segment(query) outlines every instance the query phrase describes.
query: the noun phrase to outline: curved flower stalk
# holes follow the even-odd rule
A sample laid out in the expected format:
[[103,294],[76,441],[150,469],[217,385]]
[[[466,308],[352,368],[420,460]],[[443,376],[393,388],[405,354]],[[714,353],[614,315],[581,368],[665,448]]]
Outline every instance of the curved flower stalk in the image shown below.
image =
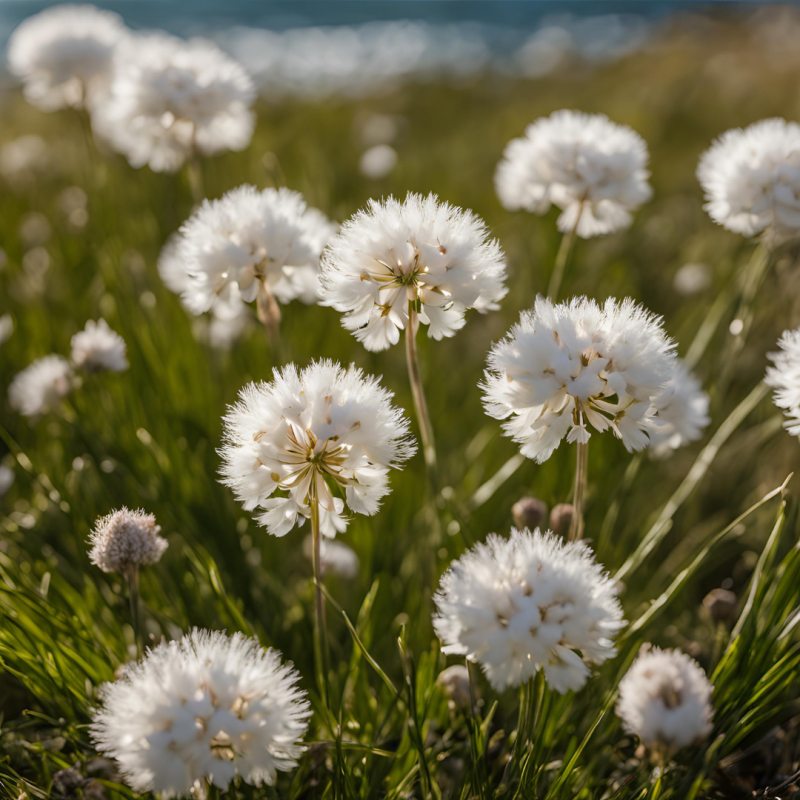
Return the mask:
[[405,330],[408,371],[429,475],[436,474],[436,456],[433,431],[421,381],[416,344],[417,331],[422,324],[428,327],[428,336],[436,340],[452,336],[465,325],[466,310],[473,309],[483,313],[496,309],[506,293],[504,256],[496,240],[490,240],[486,225],[474,214],[440,201],[434,194],[426,196],[411,193],[401,202],[391,197],[384,201],[372,201],[344,224],[322,257],[322,303],[344,313],[342,323],[369,351],[382,351],[399,342],[400,331]]
[[292,666],[281,662],[280,652],[262,648],[256,640],[242,636],[195,629],[178,641],[164,642],[148,652],[140,662],[126,666],[121,678],[100,688],[103,707],[95,711],[91,732],[99,751],[116,760],[126,782],[137,792],[157,792],[163,799],[187,796],[206,798],[209,785],[225,790],[236,777],[255,787],[274,785],[278,771],[293,770],[304,749],[301,743],[311,711],[304,692],[296,687],[300,676]]
[[547,295],[552,300],[556,299],[575,237],[588,238],[624,229],[631,225],[633,211],[652,197],[647,166],[649,155],[645,141],[630,127],[613,123],[604,115],[561,110],[530,124],[522,138],[511,140],[495,173],[495,187],[501,203],[510,211],[523,210],[543,216],[553,204],[562,210],[557,225],[563,236]]
[[507,337],[492,348],[482,387],[487,414],[506,421],[503,430],[521,445],[522,454],[543,464],[565,438],[578,446],[572,537],[580,536],[583,497],[587,471],[587,445],[591,436],[589,425],[598,432],[612,431],[630,453],[648,447],[656,409],[653,403],[674,373],[674,344],[664,332],[661,319],[628,299],[621,301],[609,298],[602,307],[584,296],[557,305],[539,296],[532,311],[524,312]]

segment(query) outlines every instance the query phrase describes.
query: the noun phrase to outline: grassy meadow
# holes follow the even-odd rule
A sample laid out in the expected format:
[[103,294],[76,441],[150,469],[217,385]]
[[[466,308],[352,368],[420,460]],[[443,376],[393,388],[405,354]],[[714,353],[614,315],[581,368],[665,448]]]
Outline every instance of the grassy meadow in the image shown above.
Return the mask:
[[[442,490],[432,516],[421,453],[391,479],[391,492],[376,517],[355,516],[341,540],[357,551],[361,566],[355,580],[326,576],[326,587],[343,612],[328,602],[333,715],[324,714],[314,683],[312,564],[302,548],[308,526],[279,539],[266,535],[218,481],[221,416],[245,383],[268,378],[280,361],[256,320],[228,352],[204,344],[203,319],[192,318],[160,280],[156,265],[160,248],[193,209],[188,176],[141,171],[87,139],[85,121],[76,113],[43,114],[10,89],[2,96],[1,143],[32,132],[47,140],[50,161],[34,174],[4,182],[0,194],[0,314],[10,313],[16,330],[0,347],[0,462],[12,468],[16,480],[0,500],[0,796],[134,798],[107,762],[98,761],[87,732],[95,690],[136,653],[124,583],[89,564],[86,541],[96,519],[122,504],[154,513],[170,543],[165,557],[141,576],[147,641],[175,637],[194,626],[251,633],[296,664],[315,709],[300,767],[266,790],[239,784],[225,796],[244,798],[688,798],[789,797],[792,783],[777,791],[800,766],[796,724],[800,710],[800,641],[793,616],[800,601],[800,560],[795,489],[798,442],[781,429],[782,416],[759,385],[779,334],[800,323],[798,249],[788,244],[776,254],[738,338],[728,329],[741,314],[741,278],[757,244],[717,227],[705,213],[694,171],[700,155],[720,132],[770,116],[799,117],[798,54],[780,56],[743,21],[677,25],[642,51],[605,66],[571,65],[536,81],[489,75],[463,83],[421,83],[362,100],[259,101],[257,130],[248,150],[202,161],[203,192],[213,198],[243,183],[290,186],[335,220],[345,220],[371,197],[430,191],[483,217],[507,254],[510,290],[498,313],[469,315],[465,329],[442,343],[419,337],[420,359],[439,452]],[[544,466],[516,458],[517,447],[483,411],[478,387],[488,350],[545,288],[559,244],[554,211],[542,218],[503,210],[493,190],[493,172],[506,144],[536,118],[561,107],[602,113],[639,131],[650,147],[654,200],[638,211],[630,231],[578,243],[560,296],[633,297],[660,315],[711,396],[711,423],[703,439],[662,461],[629,454],[612,435],[591,437],[585,535],[612,574],[621,569],[626,627],[619,637],[619,652],[576,694],[544,698],[531,752],[504,777],[514,746],[519,696],[494,692],[482,678],[476,717],[451,706],[435,679],[447,662],[431,629],[432,595],[449,562],[490,532],[508,533],[513,502],[529,492],[551,506],[570,500],[575,449],[564,444]],[[714,683],[715,728],[707,746],[688,749],[663,773],[654,771],[613,713],[615,687],[644,641],[685,650],[700,662]],[[71,335],[101,316],[127,341],[129,371],[88,376],[64,401],[63,411],[32,422],[10,409],[6,391],[12,377],[38,356],[68,353]],[[282,358],[302,365],[325,356],[379,375],[404,409],[413,410],[402,346],[372,355],[341,327],[337,311],[294,303],[283,309]],[[361,128],[371,113],[397,117],[399,165],[388,177],[373,181],[360,174]],[[711,283],[691,295],[676,290],[675,274],[687,262],[708,265]],[[739,602],[729,619],[712,618],[702,599],[718,586],[733,589]],[[53,775],[74,764],[92,783],[68,789]],[[86,217],[68,214],[69,187],[86,192]]]

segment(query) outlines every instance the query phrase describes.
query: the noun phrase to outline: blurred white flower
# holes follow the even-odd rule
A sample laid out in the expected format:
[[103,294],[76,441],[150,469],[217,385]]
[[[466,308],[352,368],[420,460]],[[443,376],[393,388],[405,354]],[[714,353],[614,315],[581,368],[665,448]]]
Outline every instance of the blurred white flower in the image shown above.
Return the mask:
[[776,118],[759,121],[743,129],[733,129],[724,133],[700,159],[697,175],[704,191],[707,202],[704,207],[714,221],[731,231],[751,236],[770,228],[780,235],[795,234],[800,230],[800,125]]
[[104,706],[95,712],[91,732],[101,753],[116,760],[127,783],[137,792],[154,791],[166,799],[190,794],[204,798],[208,782],[224,791],[237,775],[248,785],[274,785],[277,771],[291,770],[304,749],[300,742],[306,730],[310,710],[303,691],[296,687],[300,675],[289,665],[281,663],[280,653],[262,648],[255,639],[218,632],[195,630],[178,641],[165,642],[150,650],[140,662],[127,667],[117,682],[104,684],[99,691]]
[[37,176],[48,173],[52,166],[52,158],[50,150],[43,138],[37,135],[28,134],[4,143],[0,149],[0,173],[6,181],[16,187],[26,186],[34,182]]
[[256,118],[251,109],[256,93],[251,79],[242,66],[224,53],[212,42],[200,39],[186,41],[163,34],[134,37],[119,50],[109,98],[94,110],[92,121],[95,131],[126,157],[131,165],[138,168],[148,164],[155,172],[175,172],[194,154],[209,155],[228,150],[241,151],[250,144]]
[[631,212],[651,198],[652,190],[648,182],[648,151],[645,141],[631,128],[611,122],[605,115],[592,115],[574,111],[562,110],[537,120],[528,127],[524,137],[509,142],[495,175],[495,187],[501,203],[508,210],[523,210],[542,215],[553,205],[563,210],[558,219],[558,229],[563,232],[575,230],[579,237],[588,238],[630,227],[632,220]]
[[651,421],[652,425],[649,429],[649,450],[656,459],[665,457],[678,448],[701,438],[704,429],[710,423],[709,410],[709,397],[703,390],[700,382],[681,360],[676,360],[673,375],[652,403],[657,411]]
[[5,495],[13,485],[15,478],[15,473],[9,466],[2,464],[4,465],[0,465],[0,497]]
[[36,360],[15,376],[9,387],[9,402],[14,409],[24,416],[35,416],[57,410],[60,400],[72,390],[74,383],[74,376],[71,365],[63,356],[52,354]]
[[497,240],[489,240],[486,225],[472,213],[442,202],[433,194],[426,196],[411,193],[402,203],[391,197],[384,201],[370,200],[366,210],[360,211],[344,224],[322,257],[322,303],[345,313],[343,324],[370,351],[384,350],[399,341],[399,333],[408,323],[410,305],[416,305],[420,322],[429,326],[428,336],[437,340],[454,335],[465,323],[465,310],[473,308],[482,313],[498,308],[498,303],[506,294],[504,257]]
[[15,327],[14,321],[10,314],[7,313],[0,316],[0,345],[4,344],[12,335]]
[[71,358],[75,367],[89,372],[112,371],[120,372],[126,370],[129,366],[126,356],[126,344],[123,338],[109,327],[105,320],[101,318],[96,322],[92,320],[87,321],[85,329],[75,334],[71,340]]
[[794,436],[800,436],[800,328],[784,332],[778,342],[779,351],[770,353],[768,357],[773,361],[774,366],[768,367],[765,379],[766,384],[776,390],[773,395],[773,401],[779,408],[783,409],[787,420],[784,425],[790,434]]
[[[354,579],[358,575],[360,563],[357,555],[352,548],[334,539],[324,539],[320,544],[321,571],[323,575],[331,573],[347,579]],[[313,537],[309,534],[304,541],[303,546],[304,554],[309,558],[313,558]]]
[[712,729],[713,711],[710,700],[713,688],[699,664],[679,650],[661,650],[655,647],[641,653],[619,684],[619,696],[616,711],[628,733],[638,736],[645,746],[670,752],[706,739]]
[[168,547],[168,541],[160,536],[160,526],[156,524],[155,516],[141,510],[131,511],[125,507],[97,520],[88,542],[92,545],[89,555],[90,561],[104,572],[125,574],[141,566],[152,565],[158,562]]
[[525,312],[506,338],[495,345],[489,355],[483,388],[486,413],[498,419],[508,419],[503,428],[520,445],[522,454],[541,463],[548,459],[566,435],[567,441],[588,442],[587,422],[599,432],[611,429],[629,451],[642,450],[648,445],[654,398],[660,393],[674,371],[674,345],[663,329],[661,319],[629,299],[620,302],[612,298],[601,307],[593,300],[581,297],[556,305],[539,295],[532,311]]
[[678,293],[687,296],[699,293],[707,289],[711,286],[713,277],[711,269],[708,265],[700,263],[687,263],[680,267],[675,274],[673,281],[673,286]]
[[442,687],[447,695],[450,703],[455,707],[469,708],[471,704],[469,670],[462,664],[456,664],[444,669],[439,675],[436,682],[438,686]]
[[509,540],[492,534],[452,564],[442,578],[435,600],[438,611],[434,618],[435,631],[444,644],[443,653],[461,655],[481,665],[491,685],[498,690],[521,685],[542,669],[550,686],[561,693],[581,688],[589,675],[588,662],[600,663],[616,654],[611,638],[624,624],[614,583],[597,563],[589,547],[584,542],[567,542],[551,533],[512,530]]
[[402,117],[397,117],[384,114],[377,114],[373,113],[360,120],[360,128],[359,133],[362,144],[368,148],[378,145],[393,143],[397,137],[398,133],[399,123],[403,121]]
[[32,104],[44,111],[54,111],[63,107],[91,108],[105,97],[111,77],[116,49],[127,36],[127,29],[118,14],[88,5],[63,4],[54,6],[24,20],[11,36],[8,47],[8,69],[23,81],[25,97]]
[[376,514],[382,497],[389,493],[388,472],[414,454],[414,446],[408,435],[408,421],[391,402],[392,394],[381,387],[376,378],[366,377],[352,365],[348,370],[330,361],[317,361],[301,371],[292,364],[275,373],[272,383],[249,384],[241,391],[239,402],[230,408],[224,420],[225,442],[221,450],[223,483],[231,488],[246,510],[262,509],[264,513],[255,519],[273,535],[282,537],[311,514],[311,502],[316,498],[320,506],[322,534],[334,536],[346,528],[345,503],[352,512],[370,515]]
[[359,170],[366,177],[372,179],[379,179],[389,174],[396,166],[398,159],[398,155],[395,149],[387,144],[380,144],[371,147],[364,152],[359,161]]

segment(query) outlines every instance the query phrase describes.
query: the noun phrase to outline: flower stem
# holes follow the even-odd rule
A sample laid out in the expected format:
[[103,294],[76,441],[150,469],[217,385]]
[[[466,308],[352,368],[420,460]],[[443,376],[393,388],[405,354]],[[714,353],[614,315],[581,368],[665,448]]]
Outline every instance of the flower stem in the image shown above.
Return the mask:
[[418,318],[413,301],[409,301],[408,308],[408,321],[406,331],[406,353],[409,377],[415,409],[419,426],[424,458],[429,479],[435,497],[438,490],[437,479],[437,458],[435,446],[433,429],[428,410],[420,374],[418,356],[416,344],[416,335],[418,324]]
[[577,460],[573,501],[573,516],[569,533],[569,541],[579,540],[583,534],[583,510],[588,474],[588,443],[577,442]]
[[202,170],[199,158],[194,153],[187,159],[186,166],[186,172],[193,203],[198,206],[203,200],[205,196]]
[[315,590],[315,641],[317,681],[320,693],[325,707],[330,711],[328,684],[328,643],[324,597],[322,589],[321,550],[321,539],[319,501],[314,481],[312,487],[310,495],[311,521],[313,545],[312,559]]
[[134,638],[136,647],[137,659],[142,657],[142,638],[140,612],[139,565],[133,565],[127,572],[127,581],[128,585],[131,622],[134,633]]
[[563,279],[568,261],[572,252],[577,236],[577,229],[583,209],[583,204],[582,202],[575,222],[575,224],[571,230],[563,234],[561,240],[548,286],[547,292],[547,296],[551,301],[556,302]]
[[281,319],[281,313],[280,308],[272,292],[268,286],[265,279],[261,278],[258,285],[257,304],[257,314],[260,321],[265,327],[270,344],[276,362],[281,362],[281,341],[279,324]]

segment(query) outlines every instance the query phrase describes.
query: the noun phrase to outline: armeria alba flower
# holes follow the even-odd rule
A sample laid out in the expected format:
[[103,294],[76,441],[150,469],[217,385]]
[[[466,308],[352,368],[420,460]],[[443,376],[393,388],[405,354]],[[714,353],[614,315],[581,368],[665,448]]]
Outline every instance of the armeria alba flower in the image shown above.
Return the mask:
[[93,112],[92,121],[94,129],[137,168],[148,164],[155,172],[175,172],[193,155],[211,155],[227,150],[240,151],[249,146],[256,120],[251,109],[256,94],[252,80],[242,66],[209,41],[201,39],[186,41],[163,34],[134,37],[119,53],[109,98]]
[[92,320],[87,321],[85,329],[75,334],[71,340],[71,360],[76,367],[90,372],[107,371],[125,371],[129,366],[126,356],[126,344],[123,338],[109,327],[105,320],[101,318],[96,322]]
[[701,438],[703,431],[710,422],[709,412],[709,397],[703,390],[700,382],[682,361],[676,360],[673,375],[653,401],[656,412],[649,430],[649,450],[654,457],[661,458],[668,456],[672,451]]
[[504,256],[497,241],[489,239],[486,224],[472,213],[442,202],[433,194],[426,196],[411,193],[401,202],[391,197],[383,201],[371,200],[366,208],[346,222],[322,257],[322,303],[345,313],[343,324],[368,350],[379,351],[399,342],[399,333],[408,323],[410,305],[416,310],[420,322],[429,326],[428,336],[437,340],[454,335],[465,323],[465,311],[473,308],[482,313],[499,308],[498,303],[506,294]]
[[774,404],[784,410],[787,421],[783,424],[792,436],[800,436],[800,328],[793,330],[784,332],[778,342],[779,352],[769,353],[769,357],[773,362],[774,366],[768,367],[765,382],[769,386],[776,390],[773,396]]
[[797,234],[800,230],[800,125],[777,118],[760,121],[743,129],[733,129],[724,133],[701,158],[697,171],[707,202],[704,207],[714,221],[731,231],[751,237],[770,228],[780,234]]
[[204,798],[208,783],[224,790],[238,775],[245,783],[258,786],[275,784],[276,772],[292,770],[304,749],[300,742],[306,731],[310,710],[303,691],[296,687],[300,675],[290,665],[281,663],[281,655],[238,633],[230,637],[221,632],[195,630],[178,641],[164,642],[148,652],[141,661],[128,667],[116,682],[103,685],[99,691],[104,706],[95,712],[91,732],[96,745],[104,755],[115,758],[126,781],[136,792],[154,791],[166,799],[190,794]]
[[452,564],[442,578],[435,600],[438,612],[434,618],[435,631],[444,644],[443,653],[465,656],[471,661],[481,664],[491,685],[498,690],[522,684],[542,669],[550,686],[561,693],[581,688],[589,675],[588,662],[601,663],[616,653],[611,638],[624,625],[615,585],[583,542],[567,542],[549,532],[512,530],[509,540],[492,534]]
[[532,311],[524,312],[507,337],[494,346],[488,358],[489,366],[482,386],[487,414],[498,419],[508,419],[503,428],[520,444],[522,453],[542,464],[567,436],[567,441],[587,442],[590,437],[587,422],[599,432],[612,430],[629,451],[645,449],[654,412],[652,401],[662,390],[674,372],[674,345],[662,328],[661,319],[630,300],[608,299],[602,307],[584,296],[556,305],[539,295]]
[[344,504],[353,512],[368,515],[376,514],[382,497],[389,493],[388,472],[414,454],[414,446],[408,435],[409,423],[400,410],[391,404],[392,394],[381,387],[376,377],[366,377],[353,366],[346,370],[331,361],[316,361],[301,371],[291,364],[274,374],[272,383],[249,384],[241,391],[239,402],[230,408],[224,420],[226,441],[220,452],[224,461],[222,482],[233,490],[246,510],[262,509],[264,513],[256,518],[272,535],[283,536],[311,515],[311,502],[316,498],[320,507],[322,533],[330,537],[345,529]]
[[26,19],[14,32],[9,40],[8,63],[11,72],[23,80],[25,97],[32,104],[44,111],[53,111],[66,107],[93,108],[105,97],[111,78],[115,53],[118,47],[127,38],[127,30],[118,14],[88,5],[63,4],[54,6]]
[[92,546],[89,555],[91,562],[107,573],[126,573],[141,566],[153,565],[159,561],[168,546],[167,540],[160,536],[160,526],[156,524],[155,516],[141,510],[131,511],[124,507],[97,520],[89,540]]
[[575,229],[578,236],[588,238],[627,228],[633,221],[630,213],[652,197],[647,166],[649,156],[645,141],[630,127],[613,123],[604,115],[560,110],[529,125],[523,137],[510,141],[495,174],[496,191],[503,206],[510,211],[523,210],[542,215],[554,205],[563,211],[558,219],[558,229],[564,233]]
[[645,746],[668,752],[705,740],[712,730],[713,710],[710,702],[713,688],[699,664],[679,650],[661,650],[655,647],[641,652],[619,685],[619,696],[616,711],[628,733],[638,736]]
[[66,359],[58,355],[48,355],[35,361],[15,376],[9,387],[9,402],[14,409],[24,416],[35,416],[57,410],[60,400],[70,392],[74,385],[75,379],[72,367]]
[[316,303],[319,291],[319,260],[322,249],[335,232],[335,227],[320,211],[308,207],[301,194],[284,188],[259,190],[246,185],[232,190],[218,200],[206,200],[181,228],[174,253],[174,264],[187,275],[182,295],[188,308],[198,315],[220,302],[230,305],[239,301],[250,302],[255,300],[262,286],[282,304],[298,299],[306,303]]

